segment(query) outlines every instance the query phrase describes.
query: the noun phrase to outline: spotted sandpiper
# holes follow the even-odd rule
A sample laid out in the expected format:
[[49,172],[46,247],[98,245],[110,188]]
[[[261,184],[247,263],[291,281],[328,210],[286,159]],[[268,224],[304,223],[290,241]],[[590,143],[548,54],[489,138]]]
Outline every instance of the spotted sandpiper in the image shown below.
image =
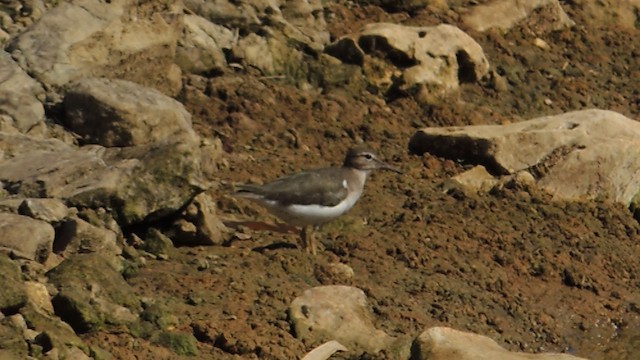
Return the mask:
[[235,196],[247,198],[266,208],[270,212],[291,226],[301,227],[301,244],[303,249],[316,255],[316,246],[313,230],[350,210],[361,196],[367,176],[372,170],[381,169],[401,173],[401,171],[378,159],[369,147],[361,145],[349,149],[345,157],[342,167],[334,167],[298,172],[263,185],[257,185],[247,184],[238,186]]

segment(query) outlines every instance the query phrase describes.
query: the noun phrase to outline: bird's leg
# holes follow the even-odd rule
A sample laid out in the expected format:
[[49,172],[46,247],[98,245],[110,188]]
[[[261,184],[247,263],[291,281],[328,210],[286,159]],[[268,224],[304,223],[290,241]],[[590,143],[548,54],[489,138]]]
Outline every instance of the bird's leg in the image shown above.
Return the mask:
[[316,227],[310,227],[309,236],[310,245],[311,249],[311,254],[315,256],[317,253],[317,247],[316,243],[315,234]]
[[311,230],[312,229],[308,226],[303,226],[300,233],[300,241],[302,249],[309,253],[309,237]]

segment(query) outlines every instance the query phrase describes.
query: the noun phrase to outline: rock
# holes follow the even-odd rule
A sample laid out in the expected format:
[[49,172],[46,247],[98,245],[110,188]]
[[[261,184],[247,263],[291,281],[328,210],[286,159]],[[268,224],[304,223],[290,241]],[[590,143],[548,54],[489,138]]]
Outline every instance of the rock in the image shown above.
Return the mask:
[[122,230],[112,215],[107,209],[101,207],[94,209],[88,208],[84,208],[79,211],[77,215],[82,219],[94,226],[112,231],[114,233],[119,237],[125,237]]
[[538,35],[549,32],[571,27],[575,24],[563,10],[558,0],[536,0],[530,1],[508,0],[495,0],[488,3],[471,7],[471,11],[467,14],[463,16],[463,23],[476,31],[483,32],[492,28],[496,28],[506,32],[507,31],[522,21],[536,14],[546,14],[545,18],[537,22],[535,29]]
[[41,17],[46,10],[45,5],[42,0],[4,0],[2,3],[2,13],[0,25],[7,33],[7,38],[10,38],[9,34],[14,35],[20,32],[26,27],[30,26]]
[[173,244],[171,239],[155,228],[149,228],[146,235],[142,248],[146,251],[152,254],[157,255],[162,255],[160,254],[168,255],[169,251],[173,248]]
[[122,249],[117,240],[117,234],[110,230],[95,226],[79,218],[73,217],[59,226],[53,248],[53,251],[66,257],[72,254],[79,253],[99,253],[106,256],[113,257],[122,254]]
[[640,4],[637,0],[623,0],[621,1],[582,1],[580,4],[580,11],[583,16],[583,21],[587,21],[593,27],[607,26],[614,23],[617,28],[635,31],[638,27],[638,19],[637,14]]
[[23,330],[9,324],[5,321],[0,321],[0,359],[14,360],[23,359],[28,359],[29,351],[28,345],[22,335]]
[[487,192],[493,188],[494,186],[498,184],[499,180],[494,177],[488,172],[484,166],[479,165],[473,167],[473,168],[455,176],[445,182],[444,186],[446,190],[455,189],[460,189],[465,192],[469,191],[474,192]]
[[221,245],[224,241],[223,234],[227,229],[216,214],[216,205],[214,200],[206,193],[201,193],[194,198],[191,204],[188,205],[182,213],[183,218],[176,221],[172,227],[170,236],[176,244],[201,245]]
[[374,327],[366,302],[366,297],[363,291],[353,287],[333,285],[312,288],[307,290],[293,301],[289,308],[289,315],[296,337],[308,344],[320,344],[329,340],[336,340],[351,350],[358,350],[375,353],[392,345],[395,339]]
[[180,332],[174,332],[162,331],[151,339],[154,342],[164,346],[172,350],[175,354],[180,355],[192,356],[197,355],[197,339],[191,334]]
[[7,312],[12,313],[23,307],[27,300],[27,295],[22,280],[20,269],[17,264],[10,259],[7,255],[0,253],[0,274],[2,274],[2,291],[0,291],[0,312]]
[[36,126],[43,123],[44,119],[44,106],[38,99],[44,97],[44,90],[40,84],[34,80],[15,63],[8,53],[0,50],[0,98],[2,98],[0,105],[0,114],[6,114],[11,121],[10,125],[23,133],[27,133]]
[[21,206],[25,199],[23,198],[5,198],[7,199],[0,200],[0,212],[5,212],[17,214],[20,212],[18,210],[20,206]]
[[6,213],[0,213],[0,232],[2,235],[0,238],[0,250],[6,251],[15,256],[40,262],[44,262],[51,253],[55,232],[51,225],[43,221],[37,220],[24,216]]
[[615,112],[595,109],[573,112],[505,125],[488,125],[459,127],[425,128],[415,133],[409,143],[410,151],[419,154],[426,152],[452,159],[461,159],[486,166],[495,174],[513,174],[526,169],[536,180],[537,185],[551,194],[557,199],[607,199],[629,205],[640,188],[640,123]]
[[238,34],[243,34],[233,44],[231,51],[231,58],[246,67],[258,68],[264,75],[282,75],[290,79],[304,81],[309,74],[308,53],[313,52],[319,53],[329,41],[329,34],[324,17],[324,9],[321,0],[302,0],[284,1],[278,0],[266,2],[259,0],[251,0],[240,3],[228,0],[218,0],[214,2],[203,0],[186,0],[184,6],[196,14],[214,23],[229,29],[237,29]]
[[26,281],[24,284],[25,293],[26,293],[27,302],[33,309],[42,313],[46,315],[53,315],[54,311],[50,295],[45,285],[41,283],[33,281]]
[[183,35],[178,42],[178,46],[176,50],[176,62],[183,71],[198,74],[204,74],[214,71],[222,71],[227,65],[224,51],[230,51],[234,44],[234,33],[230,30],[222,26],[213,23],[197,15],[185,15]]
[[46,198],[40,199],[30,198],[32,199],[26,199],[22,201],[18,209],[20,214],[50,223],[55,224],[61,222],[70,215],[70,209],[59,199]]
[[182,104],[154,89],[149,88],[124,80],[114,80],[103,78],[84,78],[72,84],[64,97],[65,121],[69,129],[80,135],[85,143],[98,144],[107,147],[122,147],[148,144],[167,139],[193,141],[198,139],[191,125],[191,115],[187,112]]
[[76,0],[71,2],[61,2],[43,15],[38,22],[11,40],[7,48],[17,59],[22,68],[41,82],[54,88],[59,88],[74,80],[94,76],[108,75],[124,78],[135,77],[140,84],[156,88],[171,95],[177,94],[180,85],[172,83],[172,77],[167,75],[174,71],[173,59],[182,24],[181,9],[168,8],[167,3],[156,6],[139,7],[136,3],[124,0],[117,0],[106,2]]
[[208,186],[203,178],[200,166],[202,155],[199,142],[163,142],[127,148],[105,148],[98,146],[73,147],[56,140],[38,140],[25,136],[0,133],[0,149],[6,148],[4,160],[0,160],[0,181],[7,183],[5,189],[12,194],[25,197],[45,197],[62,199],[67,205],[82,208],[110,208],[115,218],[124,226],[147,220],[157,219],[182,209],[192,198]]
[[75,254],[47,273],[50,282],[55,285],[59,292],[52,301],[56,314],[73,327],[75,331],[81,333],[97,330],[107,325],[118,325],[131,323],[137,320],[140,309],[140,304],[133,290],[125,281],[121,275],[102,254]]
[[293,43],[304,44],[310,48],[319,51],[329,42],[329,35],[324,17],[322,0],[300,0],[286,1],[276,0],[267,2],[259,0],[249,0],[243,3],[227,0],[218,0],[213,2],[205,0],[185,0],[185,6],[196,14],[214,23],[233,29],[237,28],[243,32],[254,34],[258,28],[260,33],[275,32],[280,32]]
[[487,337],[480,335],[458,331],[447,327],[433,327],[428,329],[418,336],[413,342],[411,360],[448,360],[454,358],[457,360],[499,360],[578,360],[583,359],[571,355],[552,353],[535,354],[511,352],[501,347],[493,340]]
[[72,328],[66,323],[56,316],[50,316],[45,314],[31,306],[27,306],[20,311],[28,323],[30,328],[39,332],[30,346],[38,345],[45,354],[50,355],[57,354],[58,358],[71,359],[68,355],[76,352],[76,349],[80,349],[85,354],[93,352],[76,334]]
[[304,356],[301,360],[322,360],[329,359],[335,352],[340,351],[348,351],[348,349],[338,342],[334,340],[326,342],[325,343],[315,348]]
[[383,93],[394,92],[413,94],[421,101],[430,103],[457,90],[460,83],[477,81],[489,72],[489,64],[479,44],[461,30],[453,26],[444,24],[432,27],[413,27],[387,23],[374,23],[366,26],[358,32],[339,39],[326,47],[325,52],[345,62],[362,66],[368,81]]

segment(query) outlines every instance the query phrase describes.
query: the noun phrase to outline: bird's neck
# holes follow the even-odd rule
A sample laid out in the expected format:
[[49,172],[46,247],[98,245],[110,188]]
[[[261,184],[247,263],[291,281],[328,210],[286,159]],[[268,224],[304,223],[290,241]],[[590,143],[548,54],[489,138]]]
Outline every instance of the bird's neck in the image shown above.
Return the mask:
[[363,170],[350,167],[344,167],[347,171],[348,180],[349,184],[349,190],[354,191],[361,191],[371,170]]

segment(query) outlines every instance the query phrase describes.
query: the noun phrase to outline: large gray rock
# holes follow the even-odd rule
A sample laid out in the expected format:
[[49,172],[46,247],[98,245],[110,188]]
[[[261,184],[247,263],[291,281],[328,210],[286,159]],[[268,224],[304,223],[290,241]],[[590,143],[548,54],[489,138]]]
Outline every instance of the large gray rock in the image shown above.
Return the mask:
[[43,122],[44,118],[44,108],[39,99],[44,97],[44,90],[40,84],[34,80],[15,63],[8,53],[0,50],[0,97],[2,100],[0,103],[0,114],[7,115],[11,122],[7,125],[11,126],[24,133],[28,133],[32,129]]
[[175,212],[182,208],[197,194],[207,187],[202,175],[200,164],[202,155],[199,142],[163,142],[128,148],[105,148],[98,146],[88,146],[76,148],[54,140],[39,141],[26,136],[0,133],[0,149],[6,148],[4,160],[0,160],[0,180],[9,185],[4,187],[13,194],[25,197],[46,197],[63,199],[67,205],[83,208],[111,208],[115,217],[125,225],[158,218]]
[[[69,325],[58,317],[50,315],[38,308],[29,304],[22,309],[21,312],[28,324],[30,329],[37,332],[37,336],[29,342],[49,350],[46,355],[53,355],[49,358],[76,359],[75,357],[71,357],[72,354],[77,354],[78,349],[87,354],[91,352],[90,348],[83,342]],[[82,357],[77,358],[82,360]]]
[[79,253],[99,253],[105,256],[112,257],[122,254],[122,249],[119,245],[117,239],[117,234],[113,231],[95,226],[79,218],[73,217],[59,226],[53,248],[54,252],[62,254],[66,257],[72,254]]
[[23,306],[27,300],[27,295],[22,281],[20,269],[17,263],[13,262],[7,255],[0,253],[0,273],[2,276],[2,289],[0,292],[0,311],[5,312],[7,311],[14,312]]
[[460,159],[483,164],[491,173],[504,175],[527,171],[533,175],[538,185],[558,199],[607,199],[628,205],[640,190],[640,123],[615,112],[602,110],[584,110],[553,116],[543,117],[506,125],[489,125],[458,127],[424,128],[414,134],[409,143],[410,151],[420,154],[426,152],[453,159]]
[[23,330],[11,325],[8,321],[0,321],[0,359],[15,360],[22,359],[26,359],[29,354],[28,348],[28,344],[22,336]]
[[71,85],[64,99],[65,121],[69,129],[80,135],[86,143],[98,144],[107,147],[121,147],[147,144],[169,139],[177,140],[196,141],[198,137],[192,128],[191,117],[182,104],[156,90],[123,80],[114,80],[103,78],[84,78]]
[[289,313],[296,337],[308,344],[320,344],[329,340],[336,340],[352,351],[365,351],[371,353],[376,353],[383,349],[390,347],[397,340],[382,331],[375,328],[372,321],[370,312],[367,306],[366,297],[363,291],[357,288],[346,286],[332,285],[312,288],[307,290],[293,301],[289,308]]
[[76,331],[81,333],[96,330],[108,325],[128,324],[137,320],[140,309],[140,304],[133,290],[126,282],[121,275],[103,255],[95,253],[93,254],[77,254],[70,257],[58,266],[47,273],[50,282],[56,286],[59,292],[52,301],[56,314],[73,327]]
[[369,83],[386,93],[391,90],[412,94],[419,100],[427,103],[436,102],[440,98],[457,90],[461,82],[475,82],[488,73],[489,64],[480,45],[465,33],[456,27],[444,24],[432,27],[415,27],[386,23],[371,23],[358,32],[339,39],[326,47],[325,52],[345,62],[362,66]]
[[40,262],[44,262],[52,251],[52,247],[55,234],[53,227],[48,223],[28,217],[14,214],[4,213],[0,213],[0,246],[0,250],[11,253],[15,256]]
[[12,40],[7,49],[16,57],[23,68],[44,84],[58,88],[76,79],[107,74],[117,74],[125,79],[135,71],[136,77],[145,85],[175,91],[175,84],[168,84],[172,79],[168,74],[174,72],[173,58],[178,37],[180,36],[181,17],[169,15],[179,13],[181,9],[155,9],[151,7],[141,8],[134,2],[123,0],[115,0],[106,2],[79,0],[68,2],[61,2],[43,15],[39,21]]
[[311,48],[320,51],[323,46],[329,42],[329,33],[326,27],[326,22],[324,18],[322,0],[295,0],[291,1],[273,0],[268,1],[260,0],[251,0],[240,2],[225,0],[210,1],[206,0],[185,0],[185,6],[196,14],[213,22],[231,29],[237,28],[254,34],[259,29],[270,31],[279,31],[292,41],[307,45]]
[[23,200],[17,209],[20,214],[27,216],[53,224],[57,224],[65,219],[70,215],[71,211],[60,199],[44,198],[29,198]]
[[548,17],[539,22],[535,25],[535,29],[538,34],[570,27],[575,24],[563,10],[558,0],[529,0],[525,1],[515,0],[495,0],[485,4],[473,6],[469,12],[463,16],[463,22],[468,26],[477,31],[483,32],[492,28],[496,28],[503,31],[507,31],[519,23],[528,18],[540,10],[545,9]]
[[182,70],[187,72],[201,74],[207,73],[211,71],[222,71],[227,65],[224,51],[228,51],[232,49],[234,42],[234,33],[230,30],[222,26],[213,23],[202,17],[195,15],[185,15],[184,20],[184,28],[183,35],[180,39],[176,51],[176,62]]
[[576,360],[585,359],[565,354],[550,353],[532,354],[527,353],[511,352],[501,347],[493,340],[487,337],[480,335],[471,333],[467,333],[444,327],[434,327],[425,331],[417,337],[412,346],[412,360],[448,360],[452,359],[461,360]]
[[26,281],[23,285],[26,295],[27,300],[27,304],[33,308],[34,310],[46,315],[53,315],[54,311],[53,306],[51,302],[51,297],[45,285],[42,283],[34,281]]
[[252,0],[240,2],[225,0],[210,1],[206,0],[186,0],[184,6],[198,15],[228,29],[239,29],[238,33],[246,34],[235,39],[231,50],[233,58],[242,65],[259,69],[264,75],[284,75],[291,79],[306,80],[308,71],[307,52],[311,50],[319,53],[329,41],[330,37],[324,17],[324,9],[321,0],[266,1],[260,0]]

